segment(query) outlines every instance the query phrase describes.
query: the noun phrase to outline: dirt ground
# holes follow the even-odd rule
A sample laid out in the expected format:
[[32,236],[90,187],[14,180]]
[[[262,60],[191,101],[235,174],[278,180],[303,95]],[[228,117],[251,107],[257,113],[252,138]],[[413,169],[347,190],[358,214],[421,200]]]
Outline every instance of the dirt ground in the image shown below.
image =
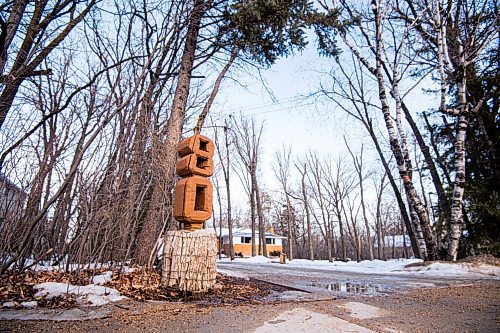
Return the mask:
[[[273,304],[234,305],[212,306],[205,304],[182,303],[172,302],[168,303],[127,301],[111,306],[115,309],[107,318],[73,322],[37,321],[0,321],[0,332],[64,332],[68,333],[113,332],[250,332],[284,312],[299,308],[340,318],[376,332],[500,332],[500,281],[476,283],[472,285],[425,289],[374,297],[363,297],[359,296],[326,301],[292,302]],[[376,307],[380,310],[379,317],[363,319],[354,318],[347,305],[361,303]]]

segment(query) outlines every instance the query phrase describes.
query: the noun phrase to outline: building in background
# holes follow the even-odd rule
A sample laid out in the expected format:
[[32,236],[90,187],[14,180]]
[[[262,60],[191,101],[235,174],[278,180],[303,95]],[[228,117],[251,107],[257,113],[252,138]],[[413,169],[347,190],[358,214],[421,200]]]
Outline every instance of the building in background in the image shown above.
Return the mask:
[[8,179],[2,175],[0,175],[0,223],[7,219],[11,219],[17,217],[19,217],[23,209],[25,202],[27,198],[27,193]]
[[[244,256],[252,256],[252,234],[251,229],[241,228],[233,228],[233,241],[235,254],[240,253]],[[274,228],[270,227],[265,234],[266,244],[268,255],[277,254],[278,250],[281,254],[283,251],[283,245],[282,240],[287,238],[274,234]],[[217,229],[218,239],[217,250],[221,249],[223,254],[229,255],[229,230],[226,228],[222,228],[221,234],[219,235],[220,230]],[[256,230],[256,252],[258,255],[258,248],[259,244],[258,231]]]

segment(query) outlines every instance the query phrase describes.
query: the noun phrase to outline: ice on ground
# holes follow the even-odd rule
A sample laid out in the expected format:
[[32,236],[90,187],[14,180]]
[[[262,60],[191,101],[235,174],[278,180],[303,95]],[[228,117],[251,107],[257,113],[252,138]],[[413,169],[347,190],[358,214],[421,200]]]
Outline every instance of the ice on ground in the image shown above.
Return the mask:
[[85,286],[75,286],[67,283],[45,282],[34,286],[34,288],[39,290],[35,295],[35,297],[41,297],[52,298],[69,293],[77,296],[77,301],[79,304],[91,306],[100,306],[112,302],[118,301],[126,298],[125,296],[121,296],[118,291],[112,288],[94,285],[93,284]]
[[356,302],[348,302],[338,307],[342,307],[350,312],[349,316],[353,318],[360,319],[368,319],[380,317],[384,316],[384,312],[380,308],[370,305],[362,303]]
[[324,314],[310,311],[304,308],[296,308],[282,313],[275,318],[268,321],[254,331],[256,333],[285,333],[294,332],[313,333],[336,332],[347,332],[370,333],[375,333],[373,331],[342,319]]
[[249,279],[248,275],[243,273],[229,270],[225,270],[220,268],[217,268],[217,272],[218,272],[224,275],[236,278],[239,278],[247,280]]

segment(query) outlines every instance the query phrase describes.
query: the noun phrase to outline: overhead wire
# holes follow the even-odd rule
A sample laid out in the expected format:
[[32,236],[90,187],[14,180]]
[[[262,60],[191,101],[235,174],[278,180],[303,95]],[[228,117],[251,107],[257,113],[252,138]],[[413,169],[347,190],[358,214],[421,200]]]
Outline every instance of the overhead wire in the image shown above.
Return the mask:
[[[283,106],[291,103],[301,101],[303,96],[296,95],[291,97],[286,98],[276,101],[278,102],[260,104],[252,105],[244,107],[237,109],[232,109],[222,112],[222,114],[233,114],[237,112],[241,113],[243,117],[250,117],[265,114],[277,112],[284,110],[290,110],[294,108],[303,107],[309,105],[309,103],[303,103],[296,105]],[[250,111],[256,111],[263,109],[269,109],[261,112],[256,112],[248,114],[242,114],[244,113]]]

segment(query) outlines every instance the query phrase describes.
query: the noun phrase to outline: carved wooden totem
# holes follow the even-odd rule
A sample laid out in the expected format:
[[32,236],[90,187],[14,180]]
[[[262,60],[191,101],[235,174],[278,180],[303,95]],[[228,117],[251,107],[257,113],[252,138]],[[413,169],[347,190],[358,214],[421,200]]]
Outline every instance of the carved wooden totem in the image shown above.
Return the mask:
[[174,218],[184,224],[184,230],[192,231],[202,229],[203,223],[211,217],[212,213],[213,187],[208,177],[212,176],[214,167],[212,158],[214,153],[214,144],[210,139],[204,136],[198,134],[190,137],[180,142],[178,146],[179,159],[176,165],[176,173],[183,178],[176,183],[173,206]]

